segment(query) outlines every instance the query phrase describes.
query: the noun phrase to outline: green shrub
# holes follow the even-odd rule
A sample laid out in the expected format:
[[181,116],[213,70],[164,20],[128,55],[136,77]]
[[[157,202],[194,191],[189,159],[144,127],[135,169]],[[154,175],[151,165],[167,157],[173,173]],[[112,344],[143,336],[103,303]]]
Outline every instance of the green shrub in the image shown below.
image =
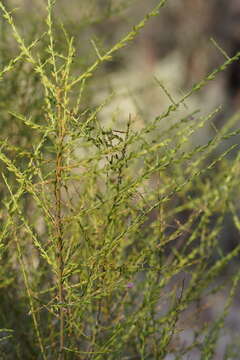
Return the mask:
[[[0,245],[1,257],[0,279],[1,295],[1,324],[0,343],[1,359],[14,359],[163,359],[170,353],[176,359],[181,359],[195,349],[199,351],[201,359],[212,359],[240,277],[239,271],[232,273],[229,265],[239,254],[240,244],[229,253],[223,253],[221,246],[221,234],[226,214],[230,214],[238,231],[240,226],[236,199],[239,180],[239,153],[232,158],[226,156],[237,148],[237,143],[217,156],[215,151],[221,143],[238,134],[240,130],[232,130],[239,118],[239,113],[235,114],[215,136],[204,145],[187,146],[192,134],[196,134],[218,114],[220,108],[214,109],[211,114],[202,117],[191,111],[172,125],[165,125],[190,96],[203,88],[221,72],[240,57],[240,53],[228,59],[178,100],[174,101],[163,84],[159,84],[169,97],[170,107],[156,118],[147,120],[141,129],[137,129],[135,117],[131,114],[119,124],[106,125],[99,114],[112,97],[97,106],[92,105],[90,84],[99,80],[97,70],[106,62],[112,61],[116,53],[129,44],[165,4],[163,0],[115,45],[103,53],[92,40],[97,59],[87,67],[87,60],[80,75],[75,64],[74,41],[63,28],[61,34],[55,34],[53,3],[48,0],[46,28],[39,38],[29,44],[20,34],[10,11],[0,2],[5,27],[10,26],[19,51],[10,58],[8,50],[2,51],[1,68],[1,148],[0,153],[2,180],[1,193],[2,200]],[[225,287],[229,290],[224,308],[215,320],[206,325],[197,321],[199,314],[204,311],[199,301],[210,296],[217,297]],[[190,344],[180,343],[181,331],[190,327],[194,335]],[[222,275],[227,268],[228,272],[227,283]],[[9,28],[4,35],[9,37]]]

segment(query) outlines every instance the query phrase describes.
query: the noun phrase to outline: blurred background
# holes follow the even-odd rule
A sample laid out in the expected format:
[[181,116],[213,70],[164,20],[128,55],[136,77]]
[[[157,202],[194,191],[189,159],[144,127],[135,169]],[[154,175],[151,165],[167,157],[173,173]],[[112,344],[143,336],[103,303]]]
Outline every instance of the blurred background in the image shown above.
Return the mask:
[[[102,79],[97,89],[92,90],[95,103],[102,101],[113,89],[116,94],[108,112],[102,114],[105,118],[110,115],[115,107],[117,117],[126,116],[130,113],[137,114],[141,117],[156,116],[168,105],[169,101],[156,82],[156,78],[163,83],[172,95],[173,99],[179,99],[187,89],[204,77],[209,72],[225,61],[227,56],[232,56],[239,50],[240,36],[240,2],[236,0],[213,0],[209,2],[202,0],[169,0],[161,10],[159,16],[151,19],[144,30],[131,45],[118,52],[112,62],[105,63],[98,74]],[[58,28],[59,44],[64,37],[61,27],[62,23],[70,35],[75,37],[76,52],[75,68],[78,73],[97,57],[89,39],[93,39],[102,52],[109,48],[125,34],[149,11],[157,4],[156,0],[141,1],[137,0],[71,0],[67,2],[63,0],[57,0],[56,5],[55,18]],[[225,116],[233,112],[238,108],[240,80],[239,64],[235,63],[226,72],[219,74],[216,81],[212,82],[197,96],[192,97],[188,106],[198,108],[205,112],[220,104],[225,108],[222,115],[216,122],[216,127],[220,126]],[[10,9],[14,9],[13,13],[24,36],[32,39],[38,35],[44,25],[44,18],[46,2],[37,0],[4,0],[4,4]],[[4,28],[9,27],[1,21],[1,32],[2,40],[8,35]],[[1,52],[9,51],[9,41],[5,42],[1,41]],[[222,53],[211,40],[212,37],[226,53]],[[16,45],[13,41],[12,51],[16,51]],[[138,123],[141,127],[141,118]]]

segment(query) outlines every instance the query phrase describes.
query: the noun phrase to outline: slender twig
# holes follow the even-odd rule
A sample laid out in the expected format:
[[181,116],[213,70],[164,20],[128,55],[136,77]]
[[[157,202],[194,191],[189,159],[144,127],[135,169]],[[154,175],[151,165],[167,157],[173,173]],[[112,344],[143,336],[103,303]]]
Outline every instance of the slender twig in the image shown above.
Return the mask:
[[65,320],[64,315],[64,310],[63,306],[64,300],[63,272],[64,268],[63,249],[64,244],[63,231],[62,206],[61,195],[62,182],[63,160],[63,151],[64,129],[61,106],[61,91],[62,90],[58,89],[57,94],[57,125],[56,123],[57,131],[57,153],[56,157],[55,180],[55,187],[54,191],[55,195],[55,206],[56,210],[55,221],[56,230],[57,260],[58,286],[58,299],[60,308],[59,309],[60,324],[59,341],[59,355],[58,359],[63,360],[64,337],[64,324]]

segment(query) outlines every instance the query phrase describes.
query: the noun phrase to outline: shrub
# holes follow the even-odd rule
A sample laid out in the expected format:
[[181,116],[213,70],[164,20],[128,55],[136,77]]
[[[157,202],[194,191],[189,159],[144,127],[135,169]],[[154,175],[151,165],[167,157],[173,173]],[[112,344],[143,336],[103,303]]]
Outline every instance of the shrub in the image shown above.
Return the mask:
[[[91,104],[90,83],[99,81],[97,70],[106,62],[112,61],[116,53],[129,44],[167,2],[162,0],[125,36],[104,53],[92,40],[97,59],[79,74],[76,70],[74,41],[63,27],[61,36],[54,33],[54,2],[47,0],[47,27],[39,38],[28,44],[18,31],[12,14],[0,1],[0,6],[6,26],[10,25],[19,52],[9,60],[5,50],[1,70],[1,91],[2,135],[0,156],[2,177],[1,194],[3,205],[1,212],[1,324],[0,351],[3,359],[163,359],[170,354],[179,360],[196,350],[202,359],[212,359],[240,277],[239,271],[232,272],[229,265],[239,254],[240,244],[226,254],[221,247],[222,231],[226,214],[231,215],[235,228],[239,230],[238,209],[236,199],[239,180],[239,153],[233,157],[226,156],[238,148],[236,143],[220,154],[215,151],[221,143],[238,134],[233,128],[239,118],[238,112],[206,144],[188,147],[192,134],[197,133],[219,113],[220,107],[202,117],[191,111],[172,125],[164,126],[191,95],[197,92],[240,57],[238,53],[209,74],[175,102],[163,84],[159,84],[171,101],[168,109],[155,118],[147,120],[141,129],[137,128],[133,113],[119,124],[105,122],[99,115],[111,97],[95,107]],[[196,321],[205,310],[200,301],[211,298],[215,301],[225,287],[229,291],[225,304],[216,318],[207,324]],[[187,329],[192,330],[192,340],[184,344],[180,335]],[[227,269],[228,273],[227,281],[221,274]]]

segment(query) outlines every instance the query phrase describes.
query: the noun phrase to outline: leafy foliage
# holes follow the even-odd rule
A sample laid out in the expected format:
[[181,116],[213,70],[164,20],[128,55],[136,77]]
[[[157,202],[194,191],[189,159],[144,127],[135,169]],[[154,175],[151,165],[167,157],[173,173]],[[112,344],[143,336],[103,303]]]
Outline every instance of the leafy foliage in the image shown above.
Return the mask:
[[[239,282],[239,271],[230,275],[231,290],[220,316],[208,326],[193,323],[191,327],[194,333],[193,341],[187,346],[177,341],[182,331],[179,325],[187,314],[194,320],[198,316],[190,309],[209,294],[216,296],[223,288],[219,277],[239,254],[240,244],[225,254],[221,249],[221,235],[226,214],[231,214],[235,227],[239,231],[238,207],[236,199],[240,174],[238,145],[234,144],[220,154],[215,151],[222,142],[239,134],[239,130],[232,130],[239,119],[239,113],[235,114],[215,136],[204,145],[188,146],[193,133],[197,133],[217,115],[221,108],[214,109],[208,116],[200,116],[195,112],[189,112],[173,125],[163,126],[191,95],[203,88],[221,72],[240,58],[240,52],[220,65],[178,100],[174,101],[165,86],[158,81],[160,87],[169,98],[170,104],[167,110],[155,118],[147,120],[141,130],[135,126],[137,119],[132,115],[122,120],[121,127],[116,124],[107,125],[100,116],[102,110],[111,100],[111,96],[98,106],[91,106],[89,91],[90,82],[98,81],[97,69],[105,62],[112,61],[116,52],[129,45],[152,17],[157,15],[167,1],[163,0],[128,33],[108,50],[99,49],[96,41],[91,41],[97,58],[79,74],[76,69],[74,39],[69,36],[64,28],[58,38],[55,33],[54,2],[48,0],[46,28],[40,37],[28,44],[18,30],[12,13],[0,1],[0,7],[4,20],[10,27],[19,51],[8,62],[5,57],[1,67],[1,127],[2,131],[0,157],[2,178],[1,193],[2,200],[0,244],[1,264],[1,318],[0,348],[2,359],[37,359],[163,359],[168,354],[173,354],[176,359],[182,359],[195,348],[200,351],[202,359],[212,359],[219,336]],[[228,156],[235,149],[235,157]]]

